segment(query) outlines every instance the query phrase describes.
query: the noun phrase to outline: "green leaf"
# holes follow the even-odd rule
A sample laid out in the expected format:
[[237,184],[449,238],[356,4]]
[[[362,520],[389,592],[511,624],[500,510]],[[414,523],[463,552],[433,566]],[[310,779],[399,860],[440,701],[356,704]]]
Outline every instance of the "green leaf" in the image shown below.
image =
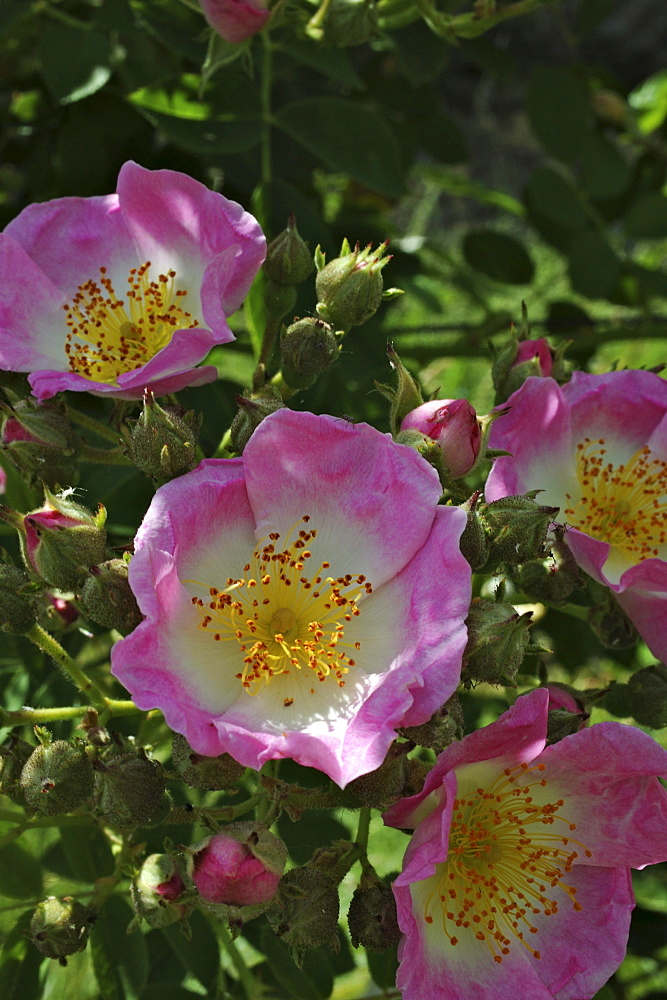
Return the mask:
[[566,69],[541,67],[536,70],[529,85],[527,97],[527,110],[531,127],[549,153],[566,163],[573,163],[593,125],[587,88]]
[[62,1000],[68,996],[76,1000],[98,1000],[99,991],[90,951],[86,950],[68,957],[66,967],[61,966],[57,961],[48,961],[43,989],[40,1000]]
[[194,911],[189,921],[193,939],[187,940],[178,924],[173,924],[162,928],[162,934],[186,971],[196,978],[204,989],[213,994],[219,968],[219,945],[210,925],[198,911]]
[[534,265],[527,251],[519,241],[508,235],[490,230],[477,230],[466,233],[463,242],[463,253],[466,260],[472,267],[494,280],[511,284],[527,284],[532,280],[534,273]]
[[32,910],[20,914],[15,925],[6,938],[0,954],[0,997],[4,1000],[36,1000],[39,995],[38,978],[39,969],[43,958],[29,940],[27,933],[32,916]]
[[259,356],[266,326],[267,314],[264,298],[264,293],[266,281],[263,270],[260,270],[255,278],[248,294],[244,302],[244,314],[249,332],[255,359]]
[[95,31],[85,31],[60,23],[48,23],[41,33],[39,48],[43,76],[48,89],[55,101],[62,103],[70,103],[91,95],[103,87],[111,76],[111,49],[108,39]]
[[561,173],[550,167],[540,167],[532,173],[526,187],[525,196],[530,211],[537,214],[562,231],[582,229],[589,225],[589,217],[581,195],[570,181],[565,178]]
[[333,990],[334,979],[330,961],[325,951],[321,948],[308,951],[304,959],[303,969],[299,969],[293,961],[288,946],[276,936],[268,927],[263,927],[261,934],[262,950],[275,977],[291,997],[301,1000],[327,1000]]
[[16,899],[40,899],[43,893],[41,866],[35,856],[18,843],[14,842],[7,845],[0,850],[0,896]]
[[181,986],[161,983],[150,985],[145,988],[141,996],[141,1000],[201,1000],[201,993],[195,993]]
[[375,983],[383,990],[388,990],[395,987],[397,968],[398,970],[397,945],[382,953],[377,953],[366,950],[366,955],[369,971]]
[[568,247],[569,269],[570,280],[575,291],[590,298],[604,298],[610,295],[618,281],[621,271],[620,261],[603,236],[596,231],[582,231],[574,236]]
[[275,46],[276,51],[287,53],[293,60],[314,69],[329,79],[359,90],[365,89],[363,81],[356,72],[346,49],[329,46],[315,45],[311,40],[302,40],[285,32]]
[[133,916],[132,910],[124,900],[116,896],[111,896],[102,908],[90,938],[90,945],[96,977],[104,1000],[138,1000],[146,984],[148,973],[148,955],[145,941],[140,933],[127,934],[127,927]]
[[667,117],[667,69],[663,69],[643,81],[628,97],[628,102],[632,108],[639,112],[638,123],[640,130],[646,134],[650,134],[661,126]]
[[427,26],[424,21],[420,20],[403,27],[391,36],[397,51],[401,72],[411,86],[417,86],[431,81],[443,70],[450,54],[448,48]]
[[667,198],[660,194],[654,194],[643,198],[633,204],[626,214],[623,223],[627,235],[636,238],[661,238],[667,236]]
[[331,97],[317,97],[302,100],[289,104],[278,111],[274,117],[275,124],[299,144],[320,159],[332,170],[345,172],[360,183],[389,197],[397,197],[404,193],[405,188],[402,168],[400,147],[396,137],[381,114],[377,110],[357,102]]
[[601,135],[593,134],[586,137],[582,147],[580,160],[582,177],[582,186],[590,198],[601,200],[615,198],[621,195],[629,185],[632,175],[631,167],[616,146]]
[[60,831],[60,843],[68,864],[70,877],[92,884],[98,878],[110,875],[113,871],[114,863],[108,840],[98,828],[74,827],[62,827]]

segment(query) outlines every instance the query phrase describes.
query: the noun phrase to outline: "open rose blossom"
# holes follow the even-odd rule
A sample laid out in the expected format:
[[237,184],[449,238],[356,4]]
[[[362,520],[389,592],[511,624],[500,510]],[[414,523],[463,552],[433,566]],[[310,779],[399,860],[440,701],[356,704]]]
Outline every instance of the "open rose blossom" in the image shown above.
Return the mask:
[[225,40],[232,43],[239,43],[261,31],[269,17],[269,13],[263,0],[201,0],[201,6],[205,17],[210,26]]
[[195,368],[213,346],[234,340],[226,318],[240,306],[265,255],[265,240],[257,221],[237,204],[212,191],[186,175],[169,170],[150,171],[128,161],[120,170],[116,194],[84,198],[68,197],[29,206],[0,235],[0,368],[28,373],[35,396],[42,400],[66,389],[126,398],[141,398],[146,387],[160,395],[213,380],[216,374],[214,367]]
[[414,451],[369,426],[283,408],[268,416],[254,432],[240,459],[204,460],[197,469],[160,487],[138,532],[128,578],[146,620],[113,648],[112,669],[141,709],[161,708],[171,729],[184,735],[196,753],[214,756],[226,751],[242,764],[258,769],[268,760],[287,756],[324,772],[341,785],[380,766],[398,727],[424,723],[453,693],[459,680],[471,589],[471,572],[458,547],[467,516],[458,508],[437,506],[441,490],[436,472]]
[[415,829],[394,887],[402,938],[397,983],[404,1000],[502,1000],[513,997],[534,1000],[587,1000],[600,989],[624,958],[633,901],[630,870],[667,859],[667,793],[655,776],[667,774],[667,752],[642,731],[610,721],[581,730],[550,746],[545,746],[549,693],[542,688],[522,697],[497,721],[447,748],[438,758],[420,793],[397,803],[384,816],[387,825]]
[[559,522],[569,527],[565,539],[581,569],[610,589],[651,650],[659,659],[667,658],[667,381],[646,371],[622,371],[599,375],[576,372],[571,381],[561,387],[551,378],[530,377],[508,401],[509,412],[493,422],[489,447],[512,453],[496,460],[486,484],[487,501],[540,489],[539,503],[560,507]]

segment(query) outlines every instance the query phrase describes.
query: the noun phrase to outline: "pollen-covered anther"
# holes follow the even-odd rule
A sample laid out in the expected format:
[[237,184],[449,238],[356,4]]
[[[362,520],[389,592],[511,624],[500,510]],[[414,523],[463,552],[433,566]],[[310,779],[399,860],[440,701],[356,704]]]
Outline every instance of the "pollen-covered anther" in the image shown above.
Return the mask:
[[[544,776],[545,764],[521,764],[504,770],[488,788],[478,788],[457,798],[453,804],[447,860],[437,866],[424,907],[424,920],[432,925],[436,913],[451,945],[459,944],[460,930],[473,932],[476,940],[484,943],[496,963],[500,963],[517,941],[539,960],[540,954],[529,942],[526,935],[538,935],[535,918],[553,916],[564,897],[577,912],[582,908],[576,900],[576,888],[564,881],[580,852],[590,858],[592,852],[568,834],[577,826],[558,814],[565,800],[543,801],[547,781]],[[568,835],[547,831],[556,821],[565,824]]]
[[[303,670],[310,670],[321,683],[331,677],[340,688],[344,687],[346,675],[356,664],[353,654],[360,650],[361,643],[346,638],[345,629],[361,613],[357,603],[374,590],[364,575],[347,574],[335,578],[327,574],[331,564],[325,559],[314,573],[308,573],[308,567],[312,554],[308,546],[317,535],[317,530],[302,528],[311,518],[305,515],[285,536],[284,549],[276,546],[281,536],[275,531],[260,542],[239,579],[228,578],[226,588],[206,587],[210,602],[193,596],[192,602],[201,615],[198,627],[224,640],[232,640],[238,644],[240,669],[235,676],[248,693],[255,694],[275,677]],[[282,703],[288,708],[295,702],[291,693]]]
[[621,550],[635,562],[660,555],[667,538],[667,461],[654,457],[648,445],[638,449],[626,462],[616,465],[608,461],[604,438],[593,440],[586,438],[577,445],[577,474],[581,495],[577,498],[566,493],[569,503],[564,512],[570,525]]
[[187,292],[176,287],[176,271],[159,274],[157,280],[150,279],[150,261],[130,269],[125,298],[119,298],[105,266],[99,268],[99,279],[90,278],[79,286],[71,302],[64,305],[68,330],[65,347],[70,369],[75,373],[99,382],[114,383],[120,374],[131,371],[145,364],[169,343],[175,330],[199,327],[199,321],[181,307]]

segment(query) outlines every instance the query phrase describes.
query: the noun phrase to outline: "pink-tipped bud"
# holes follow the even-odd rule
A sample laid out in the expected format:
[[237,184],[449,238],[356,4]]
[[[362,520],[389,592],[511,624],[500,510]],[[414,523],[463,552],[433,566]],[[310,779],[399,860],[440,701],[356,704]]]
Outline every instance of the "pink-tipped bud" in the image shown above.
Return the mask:
[[457,400],[435,400],[424,403],[408,413],[401,423],[401,431],[415,430],[436,441],[442,452],[443,462],[451,478],[457,479],[468,474],[475,467],[480,451],[482,436],[475,409],[464,399]]
[[519,341],[515,359],[512,365],[512,369],[527,362],[531,364],[530,374],[545,377],[551,376],[553,369],[553,353],[546,338]]
[[251,37],[261,31],[269,17],[269,12],[266,8],[267,4],[261,0],[201,0],[202,11],[208,23],[222,38],[231,43],[239,43]]
[[283,870],[286,852],[281,842],[266,830],[254,828],[252,824],[236,824],[226,832],[221,832],[207,838],[192,849],[189,861],[189,874],[202,899],[209,903],[240,907],[268,903],[274,896]]

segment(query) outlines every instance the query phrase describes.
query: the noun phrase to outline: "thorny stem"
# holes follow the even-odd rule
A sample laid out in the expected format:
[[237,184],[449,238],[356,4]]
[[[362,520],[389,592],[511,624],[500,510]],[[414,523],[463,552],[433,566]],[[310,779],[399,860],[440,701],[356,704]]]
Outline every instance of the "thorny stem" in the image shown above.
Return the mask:
[[45,653],[52,657],[65,674],[91,702],[96,709],[103,710],[107,708],[105,696],[98,686],[87,676],[51,634],[36,623],[24,635]]

